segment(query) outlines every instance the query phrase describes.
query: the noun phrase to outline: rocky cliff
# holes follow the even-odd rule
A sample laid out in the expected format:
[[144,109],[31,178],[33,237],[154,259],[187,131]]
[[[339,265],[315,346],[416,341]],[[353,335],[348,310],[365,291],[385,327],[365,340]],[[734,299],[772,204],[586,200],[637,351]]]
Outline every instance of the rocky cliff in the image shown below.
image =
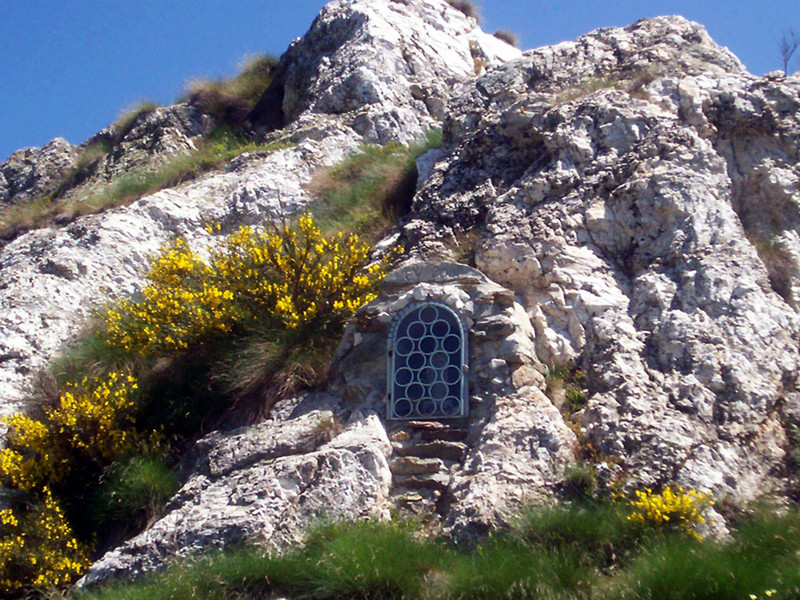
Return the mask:
[[[786,459],[799,423],[797,298],[800,293],[800,78],[750,76],[735,56],[712,41],[702,27],[676,16],[594,31],[574,41],[522,53],[479,30],[478,25],[442,0],[339,0],[326,6],[305,34],[280,59],[275,86],[250,115],[254,131],[295,144],[268,155],[242,155],[221,170],[115,210],[23,234],[0,249],[0,395],[5,413],[19,407],[31,374],[75,335],[94,304],[137,290],[149,255],[177,232],[199,247],[210,243],[202,224],[214,219],[227,229],[276,217],[280,210],[298,210],[311,199],[306,186],[317,169],[335,163],[364,143],[410,142],[438,123],[444,130],[444,145],[420,160],[420,180],[410,213],[384,245],[402,244],[405,264],[385,278],[382,295],[359,311],[340,344],[327,390],[281,403],[266,422],[205,437],[184,462],[185,484],[152,527],[96,562],[85,582],[155,570],[171,558],[249,539],[277,547],[297,538],[311,517],[387,516],[393,507],[438,515],[445,529],[461,541],[499,525],[520,505],[556,497],[576,461],[592,461],[602,483],[633,487],[678,483],[741,503],[767,495],[787,499],[798,491]],[[469,416],[460,420],[407,422],[386,420],[387,342],[395,316],[412,304],[429,300],[456,309],[468,333]],[[56,140],[41,150],[20,151],[1,164],[0,202],[22,202],[54,180],[70,159],[71,148]],[[548,383],[558,369],[585,371],[580,402],[568,404]],[[160,127],[131,130],[131,148],[149,148]],[[201,115],[181,121],[184,146],[205,127]],[[474,267],[456,262],[471,254]],[[187,109],[163,109],[174,117]],[[343,422],[342,432],[326,423]]]

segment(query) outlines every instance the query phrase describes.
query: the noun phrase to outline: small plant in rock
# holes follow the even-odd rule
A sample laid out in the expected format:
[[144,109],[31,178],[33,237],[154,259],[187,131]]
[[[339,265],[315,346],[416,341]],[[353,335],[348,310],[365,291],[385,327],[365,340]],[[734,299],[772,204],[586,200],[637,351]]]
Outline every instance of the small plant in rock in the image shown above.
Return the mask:
[[502,30],[496,30],[493,35],[497,38],[514,47],[519,47],[519,39],[517,35],[508,31]]
[[699,540],[702,536],[694,530],[694,525],[706,523],[703,514],[705,508],[713,504],[710,494],[682,488],[674,491],[668,486],[660,493],[654,493],[650,488],[635,492],[635,499],[630,501],[631,514],[627,518],[634,522],[651,525],[655,527],[673,527]]
[[593,498],[597,491],[597,478],[594,466],[592,464],[584,462],[578,462],[565,473],[564,480],[562,486],[565,494],[568,498],[576,500],[585,500]]
[[556,406],[566,415],[571,415],[586,407],[588,400],[584,388],[586,381],[586,373],[573,364],[569,364],[551,368],[546,377],[546,393]]
[[789,64],[798,47],[800,47],[800,38],[798,38],[794,30],[791,27],[783,33],[777,44],[785,76],[788,76],[789,72]]
[[97,513],[104,525],[115,522],[123,524],[125,528],[135,525],[141,527],[152,521],[162,510],[169,499],[178,489],[178,481],[174,472],[167,467],[163,460],[146,457],[136,457],[128,461],[115,464],[103,474],[100,482],[101,486],[98,502]]

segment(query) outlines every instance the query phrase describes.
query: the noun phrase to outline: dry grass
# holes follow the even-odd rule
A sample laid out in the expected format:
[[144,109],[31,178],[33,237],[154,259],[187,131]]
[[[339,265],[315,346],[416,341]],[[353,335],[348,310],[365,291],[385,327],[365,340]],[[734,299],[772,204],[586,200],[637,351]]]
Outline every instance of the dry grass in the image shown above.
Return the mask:
[[479,22],[482,20],[477,6],[472,2],[468,0],[445,0],[453,7],[461,12],[468,17],[473,18]]
[[519,47],[519,39],[517,35],[508,31],[504,30],[497,30],[493,35],[498,39],[514,47]]
[[156,168],[133,172],[114,179],[102,188],[66,198],[60,198],[53,194],[22,204],[10,206],[0,211],[0,239],[11,239],[33,228],[68,222],[82,215],[93,214],[115,207],[125,206],[144,196],[194,179],[202,174],[218,168],[244,152],[266,153],[290,146],[286,143],[260,144],[249,142],[225,132],[206,140],[196,152],[177,156]]
[[114,138],[111,143],[115,144],[124,138],[132,129],[140,118],[145,116],[156,110],[160,106],[156,103],[147,99],[143,99],[123,111],[112,125]]
[[277,62],[273,57],[264,55],[247,58],[236,76],[230,79],[196,79],[186,84],[185,99],[219,121],[231,126],[238,125],[249,114],[272,81]]

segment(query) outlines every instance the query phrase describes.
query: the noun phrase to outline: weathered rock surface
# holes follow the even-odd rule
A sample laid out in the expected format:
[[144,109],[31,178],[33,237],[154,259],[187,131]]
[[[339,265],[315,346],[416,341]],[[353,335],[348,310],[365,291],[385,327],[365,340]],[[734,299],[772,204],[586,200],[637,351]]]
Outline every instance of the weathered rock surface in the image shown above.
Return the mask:
[[[502,524],[525,504],[551,499],[567,468],[575,462],[574,449],[576,439],[556,407],[542,392],[547,368],[536,356],[537,337],[527,314],[512,292],[494,283],[478,270],[452,263],[412,263],[387,275],[380,297],[359,311],[340,344],[330,389],[352,403],[364,404],[380,414],[386,411],[387,341],[394,316],[413,302],[437,301],[457,309],[468,331],[470,407],[468,445],[434,438],[395,448],[396,455],[457,461],[448,471],[442,471],[444,492],[438,506],[444,509],[444,524],[458,539],[469,540],[491,527]],[[391,464],[394,475],[430,474],[432,463],[397,459]],[[403,423],[388,423],[390,435],[403,427]],[[409,487],[408,481],[396,478],[395,485]]]
[[[419,193],[404,236],[421,256],[442,251],[453,235],[478,225],[482,233],[475,260],[482,273],[514,291],[536,333],[535,354],[546,365],[578,364],[588,372],[589,405],[578,414],[588,441],[623,464],[618,470],[631,486],[676,482],[745,501],[782,488],[779,476],[787,444],[780,409],[792,396],[798,370],[798,319],[792,294],[797,284],[797,211],[800,200],[797,153],[800,80],[754,78],[725,50],[715,46],[698,26],[673,17],[643,21],[625,29],[598,30],[574,42],[534,51],[483,76],[453,100],[446,125],[446,152]],[[602,82],[581,82],[588,65],[597,63]]]
[[299,541],[299,535],[310,523],[325,519],[356,519],[370,516],[387,518],[391,476],[387,461],[390,445],[379,419],[373,415],[355,419],[337,436],[325,444],[333,414],[325,410],[314,410],[283,421],[268,421],[247,429],[223,435],[213,434],[199,443],[201,456],[195,471],[167,507],[164,516],[146,531],[105,556],[93,566],[80,583],[83,587],[120,575],[129,577],[149,572],[175,558],[192,556],[203,550],[245,543],[260,543],[274,550]]
[[209,133],[214,121],[196,107],[185,103],[166,107],[159,107],[139,114],[125,127],[126,131],[119,131],[119,125],[113,125],[87,141],[83,146],[90,146],[94,142],[99,142],[108,137],[113,137],[116,141],[111,152],[102,160],[97,170],[98,175],[108,180],[137,170],[150,169],[169,158],[196,150],[196,144],[201,137]]
[[[363,136],[366,141],[383,144],[391,140],[414,141],[420,132],[435,126],[443,117],[450,91],[453,86],[471,78],[487,66],[518,57],[521,51],[480,30],[475,21],[440,0],[407,0],[376,2],[369,0],[357,0],[353,2],[332,2],[323,8],[307,34],[293,43],[281,58],[278,70],[283,87],[281,108],[285,122],[313,122],[319,114],[340,115],[342,121]],[[276,107],[268,103],[255,111],[257,126],[259,117],[270,118],[262,109],[274,111]]]
[[[433,111],[409,91],[416,85],[434,87],[447,97],[443,90],[475,73],[471,47],[496,63],[503,57],[519,56],[519,51],[480,31],[476,24],[441,0],[405,2],[361,2],[334,2],[326,8],[307,34],[280,61],[287,74],[286,111],[294,123],[274,136],[299,144],[268,156],[249,155],[236,158],[221,172],[148,196],[128,207],[80,219],[63,228],[31,231],[0,249],[0,400],[0,415],[16,410],[24,393],[26,378],[76,334],[92,307],[114,295],[131,293],[138,287],[149,257],[169,238],[180,233],[201,246],[211,242],[202,226],[209,221],[221,222],[228,232],[241,224],[253,224],[297,209],[312,199],[305,189],[316,169],[335,164],[366,141],[419,140],[442,114],[442,106]],[[111,154],[98,158],[88,180],[70,192],[77,195],[112,177],[135,171],[192,148],[197,138],[211,127],[208,117],[188,105],[159,108],[136,117]],[[119,135],[112,126],[85,143],[87,147]],[[367,67],[376,55],[387,61],[379,71]],[[316,87],[321,100],[300,93],[304,86]],[[420,62],[417,74],[401,56]],[[371,94],[354,93],[361,89],[372,89]],[[331,88],[324,101],[323,90]]]
[[22,149],[13,153],[4,161],[0,163],[0,206],[25,202],[45,195],[54,191],[63,177],[77,164],[78,150],[62,138],[55,138],[40,148],[34,147]]
[[[395,492],[437,514],[448,532],[463,541],[501,524],[521,505],[553,499],[582,449],[590,448],[604,482],[617,478],[629,487],[678,483],[742,503],[766,494],[787,496],[787,429],[800,424],[798,295],[800,291],[800,78],[753,77],[729,51],[714,44],[702,27],[675,16],[644,20],[626,28],[603,28],[578,40],[527,52],[472,79],[475,72],[517,54],[441,0],[341,1],[326,6],[305,38],[294,43],[279,64],[281,95],[274,90],[253,114],[253,126],[269,129],[264,110],[279,110],[284,128],[269,135],[298,145],[266,156],[241,156],[219,173],[62,228],[30,232],[0,250],[0,394],[8,411],[21,397],[26,377],[74,333],[93,303],[137,289],[148,255],[171,235],[182,234],[199,246],[213,241],[201,226],[209,220],[222,222],[224,231],[302,206],[310,200],[304,187],[316,169],[335,162],[365,141],[412,140],[443,118],[446,145],[422,159],[417,197],[396,238],[408,249],[408,262],[387,276],[380,296],[357,313],[338,348],[327,393],[277,411],[269,421],[199,442],[183,488],[153,527],[99,560],[85,583],[157,570],[174,556],[190,556],[205,548],[252,540],[276,547],[297,540],[312,515],[343,518],[386,514]],[[387,339],[395,315],[413,302],[441,302],[457,310],[468,332],[470,415],[447,426],[396,423],[383,418],[386,413]],[[586,371],[586,406],[571,415],[560,411],[544,393],[547,368],[575,363]],[[161,144],[159,128],[135,135],[168,152],[183,150],[204,124],[200,115]],[[472,251],[477,269],[440,259]],[[117,165],[137,164],[137,145]],[[349,424],[337,436],[331,418]]]

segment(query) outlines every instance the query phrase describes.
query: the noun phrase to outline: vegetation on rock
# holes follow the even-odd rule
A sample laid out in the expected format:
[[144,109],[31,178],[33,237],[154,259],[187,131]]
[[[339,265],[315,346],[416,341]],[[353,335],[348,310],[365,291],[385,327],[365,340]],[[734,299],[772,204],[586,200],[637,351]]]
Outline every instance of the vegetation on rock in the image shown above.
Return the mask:
[[267,55],[255,55],[244,60],[237,75],[229,79],[197,79],[189,82],[185,87],[185,100],[198,107],[204,112],[214,117],[218,122],[233,126],[238,125],[249,113],[272,82],[278,62],[274,57]]
[[449,542],[424,534],[418,524],[399,522],[363,522],[322,525],[312,529],[301,546],[275,555],[256,548],[242,548],[186,565],[177,565],[165,573],[130,584],[118,584],[84,595],[93,600],[137,597],[178,599],[223,597],[254,598],[278,595],[294,598],[411,598],[429,600],[519,598],[545,598],[618,600],[640,598],[692,599],[795,598],[800,591],[800,578],[794,554],[800,550],[800,516],[795,511],[782,515],[764,512],[739,519],[728,543],[700,539],[677,528],[667,529],[631,518],[633,507],[627,502],[568,503],[525,511],[510,530],[493,534],[471,549],[456,549]]
[[[85,546],[75,539],[69,520],[80,522],[78,538],[91,539],[90,531],[98,527],[97,517],[88,518],[81,500],[93,496],[100,518],[114,524],[133,518],[143,525],[174,490],[175,481],[164,471],[161,457],[169,457],[169,443],[178,444],[199,432],[177,426],[173,418],[177,411],[184,422],[193,412],[201,422],[214,417],[206,405],[191,406],[192,395],[178,394],[171,409],[164,410],[156,359],[170,358],[179,366],[181,356],[201,356],[207,378],[218,354],[204,352],[210,347],[228,347],[227,360],[243,357],[259,342],[266,342],[266,350],[244,369],[250,388],[255,377],[249,369],[267,373],[262,385],[286,392],[287,381],[306,382],[293,365],[310,362],[303,353],[318,353],[320,343],[336,342],[349,315],[374,297],[374,289],[383,276],[384,264],[370,260],[370,247],[355,234],[324,236],[311,217],[302,215],[295,226],[285,223],[269,232],[241,228],[203,258],[178,237],[154,258],[139,299],[115,301],[99,313],[102,325],[94,335],[94,350],[69,367],[70,376],[58,386],[58,398],[51,406],[43,405],[37,414],[17,414],[6,419],[9,429],[9,446],[0,452],[0,471],[5,483],[28,499],[14,512],[4,513],[0,544],[5,550],[2,592],[10,594],[64,584],[88,567]],[[47,509],[44,519],[61,519],[39,551],[51,553],[50,558],[34,555],[27,526],[39,514],[23,507],[41,499]],[[74,381],[75,375],[122,362],[127,371],[99,370],[103,374]],[[45,569],[18,570],[19,556]],[[203,379],[190,360],[192,379]],[[142,391],[134,371],[146,382]],[[57,505],[58,498],[67,505],[66,513]]]

